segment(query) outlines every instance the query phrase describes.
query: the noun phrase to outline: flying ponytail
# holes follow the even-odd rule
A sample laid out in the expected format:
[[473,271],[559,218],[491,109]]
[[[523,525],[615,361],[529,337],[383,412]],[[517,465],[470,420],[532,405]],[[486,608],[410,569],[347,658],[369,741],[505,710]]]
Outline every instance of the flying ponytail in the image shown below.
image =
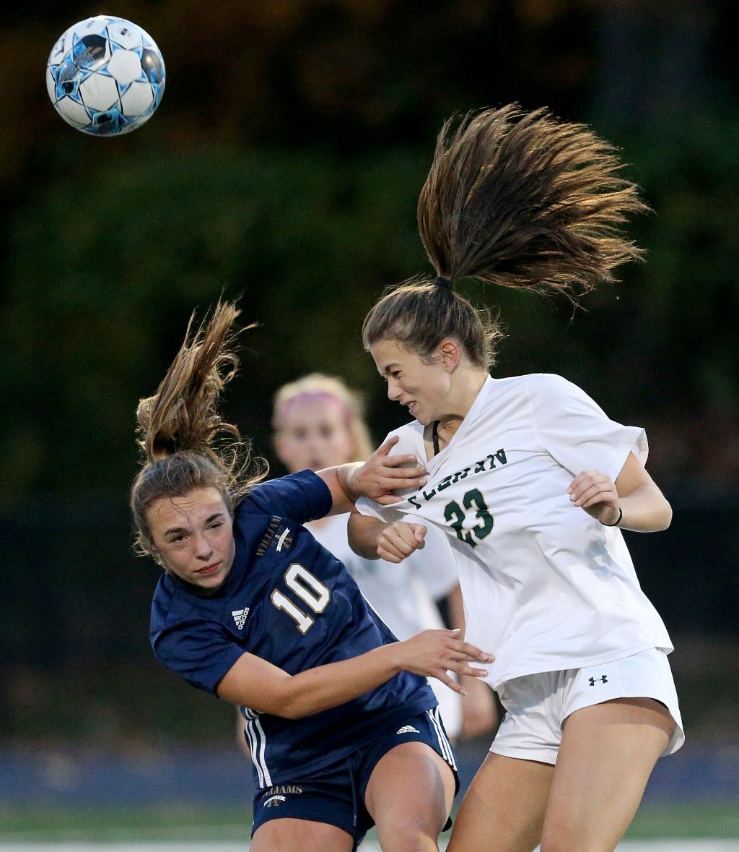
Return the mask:
[[191,317],[183,344],[154,395],[141,400],[137,408],[138,443],[143,453],[143,466],[132,484],[130,503],[134,522],[137,550],[141,553],[151,553],[151,544],[146,512],[158,499],[182,495],[196,488],[216,487],[231,512],[237,500],[267,473],[260,459],[256,471],[247,476],[251,460],[249,449],[241,440],[238,429],[232,424],[223,421],[218,412],[218,404],[223,388],[236,374],[239,362],[235,352],[236,335],[233,325],[240,312],[233,303],[218,302],[210,316],[195,327],[195,314]]
[[438,136],[433,161],[418,200],[418,231],[437,279],[417,278],[389,290],[370,311],[362,328],[365,348],[382,339],[394,338],[424,354],[430,353],[447,336],[457,337],[473,361],[486,367],[492,362],[496,341],[502,336],[497,322],[477,313],[467,300],[452,291],[453,283],[468,276],[493,285],[549,293],[562,293],[573,301],[599,284],[615,281],[614,269],[626,262],[640,259],[643,251],[620,232],[629,216],[647,211],[635,185],[621,176],[622,165],[615,149],[584,125],[558,121],[544,108],[527,113],[514,104],[497,109],[489,109],[447,121]]

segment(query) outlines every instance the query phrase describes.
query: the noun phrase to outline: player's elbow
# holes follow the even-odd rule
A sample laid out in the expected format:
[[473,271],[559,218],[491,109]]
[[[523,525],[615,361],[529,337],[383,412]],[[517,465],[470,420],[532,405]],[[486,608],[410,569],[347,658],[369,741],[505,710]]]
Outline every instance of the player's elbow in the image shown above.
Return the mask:
[[664,506],[660,514],[661,526],[659,526],[658,531],[666,530],[670,527],[673,517],[673,511],[671,506],[668,501],[665,500]]
[[671,524],[673,516],[672,506],[659,491],[658,494],[652,494],[651,497],[652,502],[649,508],[648,520],[643,528],[644,532],[656,532],[663,531],[669,528]]
[[313,714],[317,711],[311,708],[305,698],[299,695],[295,695],[286,698],[279,703],[279,707],[274,715],[290,720],[298,720]]
[[291,707],[283,710],[278,714],[281,717],[292,721],[299,720],[311,714],[296,707]]

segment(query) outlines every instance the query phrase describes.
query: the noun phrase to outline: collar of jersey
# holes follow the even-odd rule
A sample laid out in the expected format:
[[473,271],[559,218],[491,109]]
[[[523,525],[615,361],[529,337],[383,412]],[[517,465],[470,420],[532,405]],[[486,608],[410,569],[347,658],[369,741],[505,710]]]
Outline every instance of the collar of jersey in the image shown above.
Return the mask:
[[[447,445],[438,453],[430,459],[426,458],[426,465],[430,477],[436,473],[450,456],[450,450],[457,446],[462,440],[464,435],[476,418],[478,409],[483,405],[483,401],[494,381],[488,374],[485,382],[481,388],[467,414]],[[420,436],[422,449],[425,457],[426,451],[423,435],[424,427],[418,424],[420,428],[418,433]]]

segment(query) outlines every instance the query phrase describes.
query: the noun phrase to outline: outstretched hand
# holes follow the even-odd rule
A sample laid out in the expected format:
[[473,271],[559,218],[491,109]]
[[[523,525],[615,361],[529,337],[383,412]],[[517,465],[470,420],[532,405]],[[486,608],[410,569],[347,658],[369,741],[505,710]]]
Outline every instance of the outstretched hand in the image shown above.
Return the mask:
[[403,497],[395,496],[394,492],[403,489],[416,489],[423,486],[427,482],[425,469],[414,455],[389,455],[391,449],[399,440],[399,436],[393,436],[383,443],[367,460],[364,464],[353,470],[348,479],[348,486],[356,496],[364,495],[371,498],[381,505],[388,505],[402,501]]
[[486,677],[487,669],[473,667],[470,663],[489,663],[494,661],[493,655],[485,652],[459,638],[460,630],[426,630],[407,640],[400,642],[396,646],[401,655],[400,664],[403,670],[426,677],[435,677],[460,694],[466,694],[465,690],[449,674],[450,670],[458,675],[466,675],[474,677]]

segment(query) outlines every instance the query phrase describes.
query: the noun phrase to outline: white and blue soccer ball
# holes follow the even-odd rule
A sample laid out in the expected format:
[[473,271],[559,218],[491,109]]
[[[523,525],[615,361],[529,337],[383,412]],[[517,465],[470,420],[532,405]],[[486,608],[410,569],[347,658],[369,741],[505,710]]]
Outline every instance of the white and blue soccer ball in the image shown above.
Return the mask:
[[65,121],[80,131],[97,136],[114,136],[129,133],[144,124],[153,114],[161,101],[165,86],[165,67],[162,55],[154,40],[139,26],[119,17],[100,15],[78,22],[65,31],[51,50],[47,65],[46,79],[49,96],[55,108]]

